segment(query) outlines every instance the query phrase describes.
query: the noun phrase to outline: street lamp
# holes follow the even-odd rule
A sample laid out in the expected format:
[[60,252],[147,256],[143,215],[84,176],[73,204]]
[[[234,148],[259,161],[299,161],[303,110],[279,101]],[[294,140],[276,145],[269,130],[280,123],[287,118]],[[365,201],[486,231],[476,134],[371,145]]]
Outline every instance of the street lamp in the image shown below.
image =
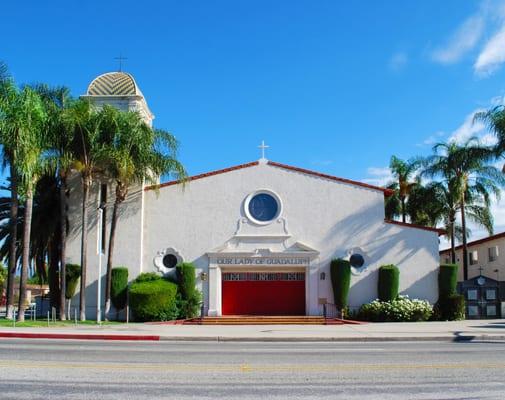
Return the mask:
[[98,214],[98,241],[97,245],[98,263],[98,268],[97,291],[97,299],[96,320],[99,325],[101,322],[101,294],[102,262],[102,255],[103,239],[102,235],[103,231],[102,229],[103,221],[103,213],[106,206],[106,202],[102,202],[97,210]]

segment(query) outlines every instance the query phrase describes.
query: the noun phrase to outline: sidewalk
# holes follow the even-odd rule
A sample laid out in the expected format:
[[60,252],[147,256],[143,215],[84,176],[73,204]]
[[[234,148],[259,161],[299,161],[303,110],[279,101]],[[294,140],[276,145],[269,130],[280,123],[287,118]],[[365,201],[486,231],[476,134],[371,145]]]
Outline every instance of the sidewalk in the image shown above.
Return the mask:
[[254,341],[277,342],[306,341],[339,341],[343,342],[354,341],[465,341],[494,340],[505,341],[505,319],[499,320],[475,320],[443,322],[397,323],[372,323],[357,325],[264,325],[210,326],[152,324],[133,323],[118,325],[87,325],[72,327],[17,328],[4,327],[0,328],[0,338],[13,338],[69,339],[114,340],[220,341]]

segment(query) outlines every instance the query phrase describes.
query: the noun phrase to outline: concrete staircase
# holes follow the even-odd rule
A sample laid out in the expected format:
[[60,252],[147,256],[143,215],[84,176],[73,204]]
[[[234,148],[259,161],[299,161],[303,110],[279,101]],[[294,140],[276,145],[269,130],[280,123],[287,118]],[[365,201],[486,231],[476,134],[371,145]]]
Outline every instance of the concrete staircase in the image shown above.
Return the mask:
[[212,317],[196,318],[184,321],[184,324],[193,325],[338,325],[346,323],[342,320],[330,319],[326,319],[322,316],[223,316],[221,317]]

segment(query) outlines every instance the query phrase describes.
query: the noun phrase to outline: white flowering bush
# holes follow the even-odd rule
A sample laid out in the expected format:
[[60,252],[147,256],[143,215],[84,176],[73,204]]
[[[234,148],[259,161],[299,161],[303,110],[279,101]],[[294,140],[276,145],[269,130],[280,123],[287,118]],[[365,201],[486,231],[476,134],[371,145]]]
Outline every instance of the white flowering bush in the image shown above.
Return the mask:
[[362,305],[359,310],[356,318],[365,321],[384,322],[407,322],[424,321],[429,320],[433,313],[433,307],[427,300],[411,299],[405,295],[399,295],[395,300],[389,301],[381,301],[377,299],[367,304]]

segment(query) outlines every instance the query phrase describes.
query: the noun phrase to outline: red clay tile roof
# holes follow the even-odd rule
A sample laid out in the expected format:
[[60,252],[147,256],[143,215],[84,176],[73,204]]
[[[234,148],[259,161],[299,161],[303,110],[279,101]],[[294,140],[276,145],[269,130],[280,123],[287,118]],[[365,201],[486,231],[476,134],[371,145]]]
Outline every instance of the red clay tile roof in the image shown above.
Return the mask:
[[420,229],[430,231],[437,232],[439,236],[443,235],[447,232],[443,229],[429,227],[416,224],[406,223],[398,221],[390,220],[385,219],[385,223],[398,225],[412,228],[416,229]]
[[[503,232],[493,235],[467,243],[468,247],[488,242],[497,239],[505,237],[505,232]],[[439,251],[440,254],[450,252],[451,250],[450,248]],[[454,248],[457,250],[462,249],[463,245],[459,245]]]
[[[271,161],[268,161],[268,165],[275,167],[280,168],[313,176],[339,182],[362,187],[383,192],[385,196],[389,196],[393,194],[392,190],[360,182],[321,173],[301,168],[295,167]],[[248,163],[239,165],[232,167],[193,176],[186,179],[187,182],[225,173],[241,169],[259,165],[258,161]],[[184,181],[176,180],[156,185],[148,186],[144,188],[145,191],[152,190],[168,186],[176,185]]]

